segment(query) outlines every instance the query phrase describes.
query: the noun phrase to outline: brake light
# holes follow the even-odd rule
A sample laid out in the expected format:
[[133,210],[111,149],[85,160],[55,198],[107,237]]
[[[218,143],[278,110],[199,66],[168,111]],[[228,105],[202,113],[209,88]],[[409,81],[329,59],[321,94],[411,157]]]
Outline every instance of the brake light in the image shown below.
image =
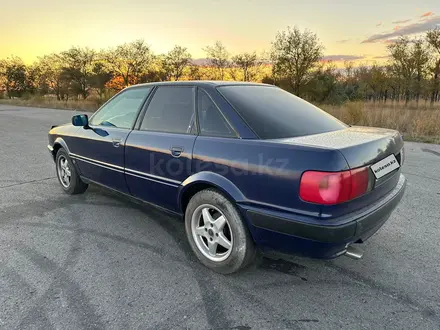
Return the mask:
[[351,200],[364,194],[369,190],[369,171],[367,167],[357,169],[339,172],[328,172],[308,171],[304,172],[301,178],[299,195],[301,199],[307,202],[329,205],[342,203]]

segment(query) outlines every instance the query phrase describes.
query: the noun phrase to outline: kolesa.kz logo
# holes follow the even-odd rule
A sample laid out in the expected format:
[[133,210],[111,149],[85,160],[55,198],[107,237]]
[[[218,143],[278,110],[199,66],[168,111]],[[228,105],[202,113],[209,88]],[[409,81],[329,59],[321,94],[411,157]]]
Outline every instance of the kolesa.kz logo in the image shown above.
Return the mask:
[[373,171],[376,173],[377,173],[396,163],[396,160],[394,159],[392,160],[388,163],[380,167]]

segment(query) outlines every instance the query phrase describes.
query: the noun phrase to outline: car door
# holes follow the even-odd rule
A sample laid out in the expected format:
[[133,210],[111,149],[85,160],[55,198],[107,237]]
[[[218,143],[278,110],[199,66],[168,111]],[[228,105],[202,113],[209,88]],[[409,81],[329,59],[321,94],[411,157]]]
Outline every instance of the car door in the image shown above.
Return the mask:
[[192,151],[196,137],[195,118],[195,87],[189,86],[158,86],[144,112],[144,115],[140,122],[138,129],[133,130],[127,139],[125,151],[125,162],[126,180],[131,194],[138,198],[173,211],[177,211],[177,195],[179,186],[191,173]]
[[97,183],[122,192],[128,193],[124,172],[124,148],[126,140],[132,128],[140,110],[144,102],[152,88],[147,86],[140,86],[127,89],[118,94],[107,103],[92,116],[89,121],[89,128],[79,128],[75,138],[71,140],[69,147],[71,157],[77,164],[82,176]]

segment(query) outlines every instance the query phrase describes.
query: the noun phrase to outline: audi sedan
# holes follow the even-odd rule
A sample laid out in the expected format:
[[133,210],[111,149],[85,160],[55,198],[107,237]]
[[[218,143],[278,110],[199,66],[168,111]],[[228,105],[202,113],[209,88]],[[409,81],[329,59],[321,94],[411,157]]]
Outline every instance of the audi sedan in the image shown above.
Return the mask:
[[68,194],[84,193],[89,184],[97,184],[177,214],[184,218],[187,237],[192,250],[202,263],[213,270],[225,274],[234,272],[251,263],[257,249],[272,249],[318,258],[334,258],[344,254],[359,259],[363,253],[357,246],[376,232],[389,217],[405,191],[405,178],[400,171],[404,158],[403,139],[397,131],[377,128],[350,127],[302,99],[271,85],[246,83],[197,81],[141,84],[127,88],[116,95],[91,116],[75,115],[69,124],[52,127],[49,133],[49,150],[55,162],[57,175],[62,188]]

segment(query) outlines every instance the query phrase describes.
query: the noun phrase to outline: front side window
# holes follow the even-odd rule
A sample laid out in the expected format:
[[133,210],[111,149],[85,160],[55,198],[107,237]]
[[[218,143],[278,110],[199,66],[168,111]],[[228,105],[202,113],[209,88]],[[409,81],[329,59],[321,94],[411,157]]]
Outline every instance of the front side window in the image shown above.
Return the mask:
[[194,87],[184,87],[164,86],[158,88],[154,94],[150,104],[149,104],[140,128],[142,130],[172,133],[189,134],[191,133],[194,121],[194,95],[195,91]]
[[223,137],[236,137],[235,133],[214,103],[207,94],[207,93],[202,90],[198,90],[198,115],[199,119],[200,135],[208,136]]
[[115,97],[96,113],[91,119],[90,124],[94,126],[105,126],[130,129],[134,123],[138,112],[143,102],[148,95],[152,88],[150,87],[138,87],[136,88],[127,89]]

